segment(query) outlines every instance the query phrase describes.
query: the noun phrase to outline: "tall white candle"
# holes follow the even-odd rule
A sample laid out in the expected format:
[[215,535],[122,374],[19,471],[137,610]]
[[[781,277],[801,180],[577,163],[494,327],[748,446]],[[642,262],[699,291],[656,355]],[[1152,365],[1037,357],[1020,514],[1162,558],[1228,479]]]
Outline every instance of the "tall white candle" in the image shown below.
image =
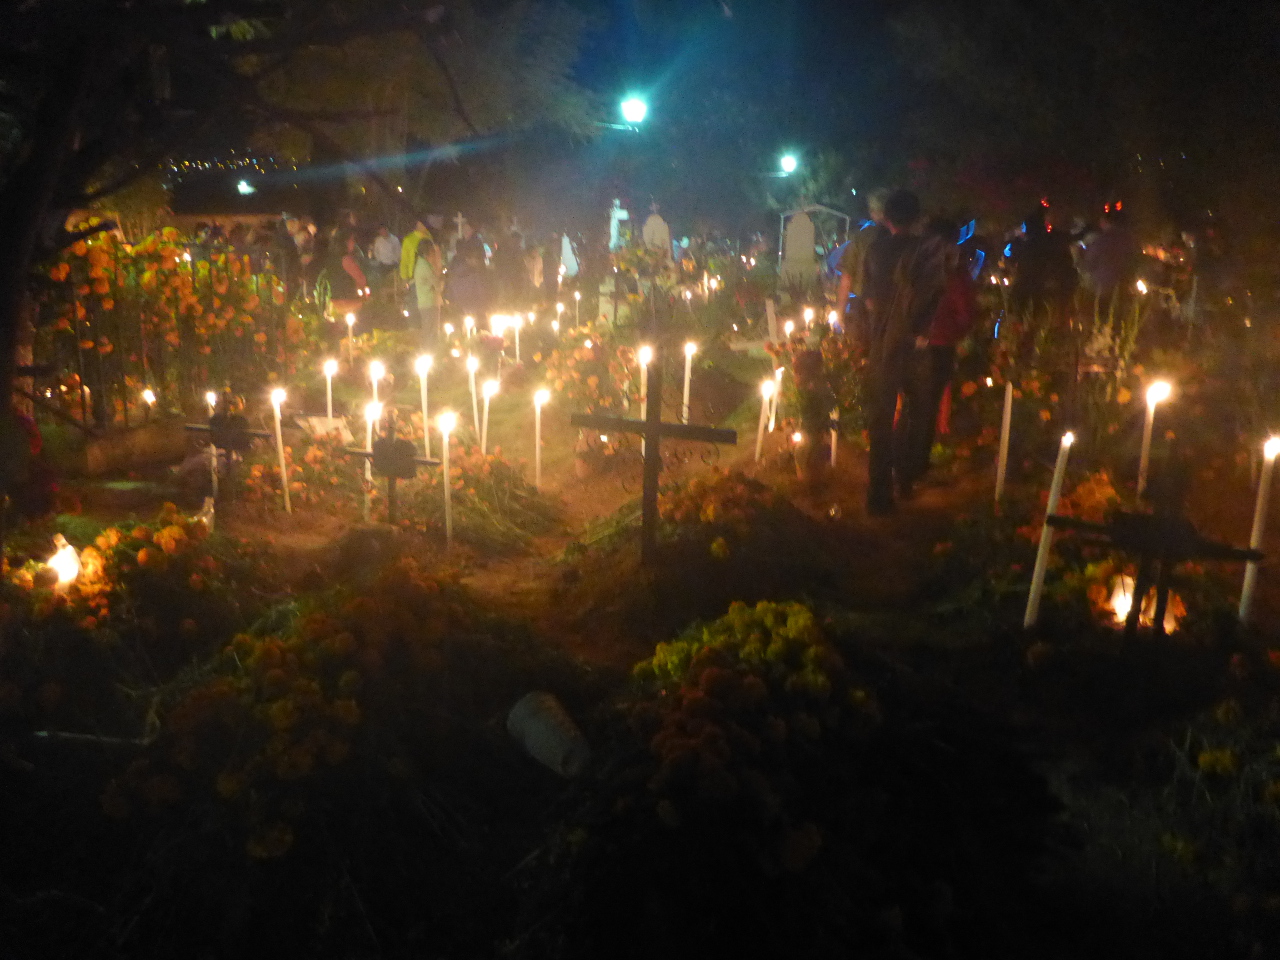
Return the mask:
[[469,339],[472,335],[475,324],[474,318],[470,316],[465,316],[464,320],[465,336]]
[[479,359],[473,355],[469,355],[466,362],[466,366],[468,373],[471,402],[473,409],[473,423],[477,436],[480,430],[479,410],[476,383],[476,373],[479,368]]
[[483,384],[483,411],[480,441],[482,455],[487,453],[487,441],[490,405],[492,397],[498,392],[499,384],[498,380],[490,379]]
[[333,378],[338,369],[338,363],[336,359],[329,358],[323,364],[323,372],[326,378],[326,413],[327,419],[331,421],[333,418],[333,387],[332,389]]
[[[382,411],[382,403],[374,401],[367,404],[364,411],[366,423],[366,452],[372,453],[373,430],[374,424],[381,419]],[[366,522],[370,519],[371,507],[372,475],[372,457],[366,457],[364,467],[364,491],[362,515]]]
[[690,411],[690,391],[692,360],[698,346],[690,340],[684,347],[685,361],[682,408],[682,422],[688,424]]
[[[1271,482],[1275,460],[1280,451],[1280,437],[1273,436],[1264,443],[1264,458],[1258,485],[1258,490],[1250,542],[1250,549],[1261,550],[1269,504]],[[1238,616],[1242,623],[1248,622],[1258,574],[1258,563],[1250,561],[1247,565],[1239,603]]]
[[775,369],[775,389],[772,394],[772,400],[770,414],[768,424],[768,429],[771,434],[775,429],[776,423],[780,406],[781,384],[785,370],[782,366]]
[[378,393],[378,383],[385,377],[386,371],[385,365],[379,360],[373,360],[369,365],[369,374],[372,386],[372,397],[374,402],[378,402],[379,398]]
[[352,312],[348,312],[345,316],[345,321],[348,328],[347,346],[348,352],[349,362],[354,363],[353,329],[356,322],[356,315]]
[[1006,380],[998,457],[994,499],[997,504],[1002,500],[1004,489],[1007,469],[1013,399],[1013,384],[1011,379]]
[[1142,440],[1137,488],[1138,498],[1143,496],[1147,483],[1156,405],[1168,399],[1171,393],[1171,385],[1164,381],[1157,381],[1148,388],[1146,396],[1147,402],[1147,409]]
[[833,469],[836,465],[837,459],[838,437],[839,408],[834,408],[831,412],[830,445],[830,464]]
[[1063,435],[1050,489],[1045,521],[1037,555],[1030,592],[1024,618],[1024,628],[1030,628],[1036,624],[1047,569],[1047,565],[1053,537],[1053,529],[1048,522],[1048,517],[1054,515],[1058,506],[1070,449],[1075,439],[1073,433],[1068,432]]
[[581,292],[574,290],[575,310],[575,325],[580,327],[580,310]]
[[282,439],[281,406],[286,397],[286,391],[282,388],[274,388],[271,394],[271,400],[274,414],[275,440],[277,449],[279,470],[281,479],[284,502],[286,513],[291,513],[291,505],[288,476]]
[[430,459],[429,419],[428,396],[428,378],[433,365],[433,355],[425,354],[416,359],[415,366],[420,382],[420,394],[424,432],[424,454],[426,458]]
[[536,391],[534,395],[535,417],[534,459],[535,465],[535,489],[541,489],[542,463],[542,408],[550,400],[550,390],[543,388]]
[[451,491],[450,466],[450,450],[449,443],[450,435],[455,429],[457,425],[457,415],[451,411],[444,411],[439,415],[437,422],[438,428],[442,436],[442,482],[444,490],[445,524],[447,545],[451,545],[452,537]]
[[[211,491],[215,501],[219,494],[219,478],[218,474],[219,460],[216,444],[210,443],[209,448],[211,475]],[[210,419],[216,414],[217,400],[217,394],[213,391],[208,391],[205,396],[206,402],[209,408]]]
[[755,452],[755,459],[757,463],[761,460],[765,429],[769,413],[772,407],[771,400],[776,388],[776,381],[771,378],[767,378],[759,385],[762,398],[760,414],[758,425]]
[[[637,358],[640,368],[640,420],[647,420],[647,388],[648,382],[647,369],[653,358],[653,351],[650,345],[641,345],[637,352]],[[641,444],[641,453],[643,457],[645,449],[645,443],[642,437]]]

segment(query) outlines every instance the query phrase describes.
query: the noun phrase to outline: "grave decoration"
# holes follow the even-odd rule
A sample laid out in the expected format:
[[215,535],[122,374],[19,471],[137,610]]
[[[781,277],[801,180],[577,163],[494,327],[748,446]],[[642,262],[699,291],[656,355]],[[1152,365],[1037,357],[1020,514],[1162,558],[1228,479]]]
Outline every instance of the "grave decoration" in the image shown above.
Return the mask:
[[397,481],[416,478],[418,466],[441,466],[442,460],[417,456],[416,448],[412,441],[396,437],[396,415],[394,409],[389,409],[386,416],[389,423],[379,438],[373,441],[370,451],[346,447],[345,453],[363,459],[370,464],[372,474],[387,480],[387,498],[388,522],[394,525],[397,521]]
[[197,433],[208,433],[214,496],[218,497],[220,489],[216,479],[220,470],[220,457],[226,456],[227,475],[230,480],[236,456],[242,456],[251,449],[254,439],[272,440],[273,432],[249,429],[247,417],[233,412],[234,398],[229,389],[224,391],[212,411],[207,424],[186,424],[185,430]]

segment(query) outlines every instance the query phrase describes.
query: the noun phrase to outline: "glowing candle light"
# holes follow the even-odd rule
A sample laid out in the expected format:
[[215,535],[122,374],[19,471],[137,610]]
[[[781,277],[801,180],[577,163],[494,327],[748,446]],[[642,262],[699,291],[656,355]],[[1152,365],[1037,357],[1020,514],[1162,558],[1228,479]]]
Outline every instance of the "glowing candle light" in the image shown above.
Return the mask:
[[[641,345],[637,352],[637,360],[640,367],[640,420],[647,420],[647,407],[648,367],[653,359],[653,348],[648,345]],[[643,456],[646,443],[642,437],[641,444],[641,452]]]
[[1144,280],[1138,279],[1136,283],[1136,288],[1139,293],[1144,295],[1149,292],[1148,286]]
[[696,343],[689,341],[684,345],[685,363],[682,408],[682,423],[689,423],[690,392],[692,361],[697,349]]
[[79,554],[60,532],[54,535],[53,540],[56,550],[46,563],[57,575],[57,588],[62,589],[67,587],[77,579],[80,573],[81,565]]
[[1165,381],[1156,381],[1148,388],[1146,396],[1147,409],[1142,441],[1137,486],[1137,496],[1142,498],[1147,484],[1155,411],[1158,404],[1167,400],[1171,394],[1171,385]]
[[452,337],[455,332],[455,327],[451,322],[446,322],[443,326],[443,330],[447,338],[448,337]]
[[815,316],[815,311],[813,307],[806,306],[803,310],[803,318],[806,325],[807,326],[811,325]]
[[830,431],[830,465],[833,469],[836,465],[837,457],[839,410],[837,407],[832,409],[830,417],[831,424]]
[[[373,435],[374,425],[382,418],[383,404],[377,401],[371,401],[364,407],[364,414],[366,422],[366,452],[372,452]],[[372,458],[365,458],[364,471],[363,519],[367,522],[370,516],[372,481]]]
[[1030,628],[1036,623],[1047,570],[1047,566],[1053,535],[1053,529],[1048,522],[1048,517],[1056,513],[1060,497],[1070,450],[1075,438],[1073,433],[1068,432],[1063,435],[1050,487],[1048,503],[1029,596],[1024,618],[1024,628]]
[[449,442],[450,436],[457,426],[457,416],[454,412],[446,410],[437,417],[437,425],[442,437],[442,484],[444,491],[446,541],[447,545],[451,545],[452,537],[451,492],[450,469],[450,451]]
[[[1276,458],[1280,453],[1280,437],[1272,436],[1266,442],[1263,449],[1264,457],[1262,470],[1260,475],[1250,542],[1250,549],[1261,550],[1268,510],[1273,470]],[[1248,621],[1258,574],[1258,563],[1252,561],[1247,564],[1239,605],[1238,614],[1239,620],[1243,623]]]
[[464,328],[466,337],[471,338],[475,324],[474,318],[470,316],[464,316]]
[[575,324],[580,326],[580,310],[581,292],[576,290],[574,291],[575,309]]
[[479,368],[479,359],[473,355],[469,355],[466,362],[466,368],[468,372],[470,393],[473,410],[473,422],[475,430],[478,436],[480,429],[478,398],[476,386],[476,373]]
[[345,316],[345,321],[348,328],[348,334],[347,341],[349,361],[354,363],[353,329],[356,322],[356,316],[354,312],[348,312]]
[[289,484],[282,437],[281,406],[286,398],[286,391],[282,388],[277,387],[272,390],[270,397],[273,409],[274,416],[275,438],[284,502],[286,513],[291,513],[291,506]]
[[489,419],[490,403],[492,398],[499,390],[499,382],[495,379],[491,379],[484,382],[483,387],[483,415],[480,436],[481,451],[482,455],[487,454],[487,439]]
[[433,357],[427,353],[418,357],[415,362],[415,369],[420,381],[420,394],[424,431],[424,454],[426,458],[430,458],[429,418],[428,405],[428,378],[433,365]]
[[205,392],[205,400],[209,410],[210,416],[212,416],[216,409],[218,397],[216,391],[210,390]]
[[769,413],[772,408],[772,397],[777,388],[776,380],[767,377],[760,385],[760,391],[762,398],[760,415],[758,425],[755,452],[755,459],[758,464],[762,455],[764,435]]
[[552,332],[558,335],[560,328],[560,324],[559,320],[553,320],[551,323]]
[[333,420],[333,391],[332,386],[333,378],[336,374],[338,369],[338,363],[336,359],[329,358],[325,361],[322,368],[326,381],[326,404],[327,418]]
[[840,319],[837,311],[833,309],[828,312],[827,319],[829,326],[835,327]]
[[565,310],[565,305],[561,302],[557,302],[555,306],[556,312],[556,320],[558,320]]
[[534,440],[535,452],[535,489],[541,489],[542,465],[542,408],[550,400],[550,391],[544,387],[534,392],[535,420],[535,436]]
[[369,375],[372,386],[372,393],[373,401],[377,402],[379,398],[378,393],[378,384],[386,376],[386,368],[382,361],[374,360],[369,365]]
[[793,321],[787,320],[784,325],[784,337],[789,340],[795,332],[795,325]]
[[[1001,432],[997,464],[997,469],[994,498],[997,504],[1001,501],[1005,486],[1010,436],[1013,398],[1013,384],[1011,380],[1007,380],[1005,384],[1004,402],[1001,425]],[[992,385],[992,378],[988,377],[988,383]]]
[[779,367],[775,369],[775,384],[776,388],[772,395],[772,402],[768,427],[769,432],[772,433],[775,429],[780,407],[781,386],[785,368]]

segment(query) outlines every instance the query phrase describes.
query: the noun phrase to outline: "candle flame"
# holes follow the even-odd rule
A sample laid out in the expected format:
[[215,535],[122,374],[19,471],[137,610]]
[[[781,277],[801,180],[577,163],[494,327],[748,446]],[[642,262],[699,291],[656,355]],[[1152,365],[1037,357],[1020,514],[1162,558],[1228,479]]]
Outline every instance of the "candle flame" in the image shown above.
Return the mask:
[[47,566],[54,570],[57,575],[57,585],[62,588],[73,582],[79,575],[81,567],[79,555],[60,532],[54,536],[54,544],[57,549],[47,562]]
[[386,368],[383,362],[374,359],[369,365],[369,374],[372,381],[377,382],[382,380],[386,374]]
[[277,387],[272,390],[270,397],[272,403],[274,407],[279,408],[285,400],[287,395],[284,388]]
[[1067,431],[1069,432],[1064,433],[1062,437],[1061,443],[1063,447],[1068,447],[1072,446],[1075,440],[1074,432]]
[[484,398],[488,400],[499,392],[499,381],[495,379],[491,379],[484,382],[482,389]]
[[151,388],[147,388],[142,391],[142,397],[145,402],[150,405],[154,405],[156,401],[156,395]]
[[639,364],[644,367],[651,363],[653,358],[653,351],[651,346],[647,345],[641,345],[637,352],[637,359]]
[[541,388],[534,392],[534,400],[535,406],[540,407],[549,402],[551,396],[549,389]]
[[687,358],[691,358],[697,351],[697,344],[692,341],[687,341],[684,346],[684,352]]
[[446,336],[451,336],[455,333],[455,328],[453,324],[447,322],[443,325],[443,329]]
[[211,409],[216,407],[218,399],[216,391],[210,390],[205,393],[205,399],[207,404]]
[[466,368],[471,373],[475,373],[479,368],[479,359],[473,355],[469,355],[466,362]]
[[1264,455],[1267,460],[1274,460],[1280,453],[1280,436],[1272,436],[1264,443]]
[[372,401],[367,403],[364,409],[364,415],[367,423],[372,424],[379,421],[382,416],[383,406],[382,402]]
[[415,370],[419,377],[425,377],[433,367],[433,356],[429,354],[425,354],[418,357],[415,362]]
[[798,445],[803,442],[803,434],[799,432],[792,433],[791,439],[794,444]]
[[446,435],[452,432],[457,426],[457,415],[452,411],[445,411],[437,416],[437,424],[441,433]]
[[325,361],[322,369],[326,377],[332,377],[338,372],[338,361],[332,358]]
[[760,392],[765,399],[771,398],[775,392],[777,387],[776,381],[772,379],[765,379],[760,386]]
[[356,316],[354,312],[348,312],[345,316],[345,321],[349,328],[353,327],[356,322]]
[[1150,407],[1155,407],[1158,403],[1166,401],[1171,396],[1171,385],[1166,381],[1156,381],[1150,385],[1146,393],[1147,402]]

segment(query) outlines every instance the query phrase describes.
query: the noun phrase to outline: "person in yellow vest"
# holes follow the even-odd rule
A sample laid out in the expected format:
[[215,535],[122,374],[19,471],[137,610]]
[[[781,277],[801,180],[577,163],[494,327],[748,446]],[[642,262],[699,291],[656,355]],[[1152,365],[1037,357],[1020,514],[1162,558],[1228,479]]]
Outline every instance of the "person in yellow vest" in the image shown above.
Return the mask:
[[418,246],[422,241],[432,239],[431,233],[423,221],[420,219],[415,222],[414,230],[406,236],[401,246],[400,263],[400,279],[406,283],[413,282]]

